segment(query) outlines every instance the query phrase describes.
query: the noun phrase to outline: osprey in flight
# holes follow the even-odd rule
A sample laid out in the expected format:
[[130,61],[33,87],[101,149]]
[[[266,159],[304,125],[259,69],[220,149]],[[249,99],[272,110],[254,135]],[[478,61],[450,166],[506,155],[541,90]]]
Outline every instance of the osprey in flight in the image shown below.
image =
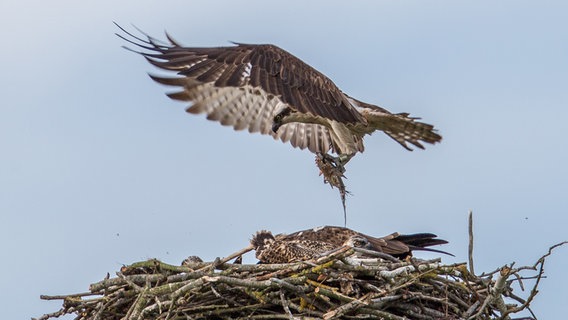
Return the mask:
[[316,258],[322,254],[346,246],[352,246],[385,253],[401,259],[411,256],[413,250],[422,250],[449,254],[446,252],[433,249],[427,247],[449,243],[445,240],[437,239],[435,234],[423,233],[407,235],[402,235],[395,233],[379,238],[366,235],[347,228],[330,226],[325,226],[293,233],[288,235],[282,234],[273,236],[271,232],[264,230],[257,232],[250,241],[256,252],[256,257],[263,263],[285,263],[308,260]]
[[137,51],[156,67],[173,72],[177,76],[171,77],[150,75],[156,82],[179,89],[167,95],[172,99],[190,102],[186,112],[194,114],[206,113],[207,118],[238,130],[246,130],[272,136],[295,147],[309,150],[317,155],[316,160],[325,181],[340,189],[344,206],[345,188],[342,181],[344,166],[356,153],[364,150],[363,137],[377,131],[382,131],[408,150],[412,150],[410,145],[423,149],[422,142],[433,144],[443,139],[430,124],[423,123],[405,113],[392,113],[378,106],[362,102],[342,92],[329,78],[290,53],[274,45],[239,44],[226,47],[184,47],[167,35],[168,43],[163,43],[149,36],[144,39],[134,36],[117,25],[127,35],[119,37],[139,47],[143,51]]

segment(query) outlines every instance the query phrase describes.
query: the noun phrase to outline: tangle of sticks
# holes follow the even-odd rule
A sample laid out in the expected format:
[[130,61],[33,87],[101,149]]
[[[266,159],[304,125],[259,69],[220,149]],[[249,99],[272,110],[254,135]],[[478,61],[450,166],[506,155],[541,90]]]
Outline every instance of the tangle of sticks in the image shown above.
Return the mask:
[[[478,276],[471,273],[465,263],[443,265],[439,259],[429,260],[409,259],[405,261],[377,258],[356,258],[358,248],[346,247],[312,261],[284,264],[241,264],[227,262],[252,249],[248,247],[225,258],[210,262],[201,262],[197,259],[190,259],[181,266],[170,265],[154,259],[125,266],[113,277],[108,277],[89,286],[89,292],[54,296],[40,296],[46,300],[62,300],[63,307],[57,312],[46,314],[37,319],[45,320],[72,313],[77,320],[114,319],[294,319],[380,318],[385,319],[509,319],[512,314],[527,310],[535,317],[530,307],[544,272],[544,262],[553,249],[567,242],[563,242],[551,247],[534,265],[517,267],[511,264]],[[529,280],[534,284],[524,295],[514,292],[513,287],[522,289]]]

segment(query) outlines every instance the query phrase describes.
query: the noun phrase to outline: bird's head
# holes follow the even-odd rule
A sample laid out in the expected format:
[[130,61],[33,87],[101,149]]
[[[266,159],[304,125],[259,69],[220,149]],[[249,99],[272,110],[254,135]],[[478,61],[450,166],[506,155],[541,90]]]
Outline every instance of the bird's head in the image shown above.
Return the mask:
[[344,245],[354,247],[366,249],[372,249],[372,246],[368,239],[364,237],[356,235],[350,237],[349,238],[344,244]]
[[256,233],[252,238],[250,242],[256,250],[259,250],[259,248],[263,248],[268,246],[275,241],[275,239],[271,232],[266,230],[261,230]]
[[286,117],[291,116],[289,115],[293,112],[292,109],[287,107],[288,108],[285,108],[274,116],[273,119],[272,130],[275,134],[281,126],[289,122],[290,121],[286,121]]

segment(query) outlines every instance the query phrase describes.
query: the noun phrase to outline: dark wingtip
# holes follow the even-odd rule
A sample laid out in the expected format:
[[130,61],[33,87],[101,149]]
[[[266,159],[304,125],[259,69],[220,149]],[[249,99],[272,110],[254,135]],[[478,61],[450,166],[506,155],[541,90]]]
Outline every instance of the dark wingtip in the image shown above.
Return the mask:
[[157,75],[150,73],[148,73],[149,77],[156,82],[162,84],[162,85],[173,86],[183,86],[183,85],[188,83],[188,81],[186,78],[176,77],[166,77]]
[[439,253],[455,257],[455,255],[446,251],[430,248],[421,247],[409,246],[409,249],[412,251],[425,251]]
[[428,248],[432,246],[439,245],[448,244],[449,242],[443,239],[438,239],[436,234],[430,233],[416,233],[418,234],[401,235],[397,236],[394,240],[400,241],[404,243],[408,246],[411,251],[415,250],[435,252],[449,255],[454,257],[454,255],[445,251],[430,248]]
[[[117,23],[113,22],[120,30],[120,33],[115,33],[116,36],[133,45],[143,50],[147,50],[151,52],[140,51],[130,48],[126,46],[121,46],[128,50],[142,55],[146,57],[156,57],[154,53],[163,53],[163,49],[164,50],[168,49],[170,45],[164,42],[152,37],[134,25],[132,25],[137,31],[146,38],[140,37],[128,31]],[[177,45],[173,41],[172,44]]]

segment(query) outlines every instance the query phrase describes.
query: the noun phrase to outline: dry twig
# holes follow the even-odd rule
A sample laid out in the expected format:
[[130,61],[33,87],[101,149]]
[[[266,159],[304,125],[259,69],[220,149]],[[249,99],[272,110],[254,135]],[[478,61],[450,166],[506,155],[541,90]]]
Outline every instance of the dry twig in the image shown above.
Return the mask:
[[473,213],[470,209],[468,217],[468,231],[469,237],[468,254],[469,268],[469,272],[474,275],[475,274],[473,260],[474,237],[473,230]]

